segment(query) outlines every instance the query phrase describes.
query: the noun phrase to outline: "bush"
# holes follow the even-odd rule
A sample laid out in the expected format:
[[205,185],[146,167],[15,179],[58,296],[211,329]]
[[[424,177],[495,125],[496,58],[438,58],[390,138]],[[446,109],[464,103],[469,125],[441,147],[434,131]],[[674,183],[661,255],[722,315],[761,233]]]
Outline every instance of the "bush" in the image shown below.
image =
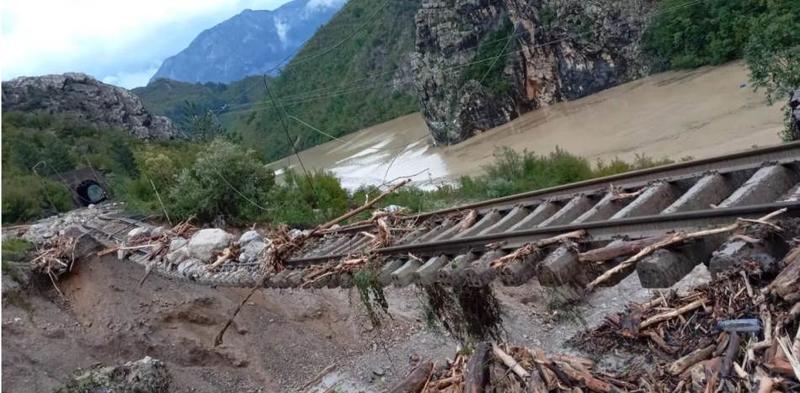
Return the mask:
[[350,199],[347,192],[336,177],[328,172],[316,171],[305,174],[298,173],[287,168],[284,172],[283,184],[275,188],[269,197],[273,206],[264,218],[275,223],[284,223],[292,226],[309,227],[340,216],[348,210]]
[[[750,77],[756,89],[763,88],[770,103],[787,99],[794,90],[800,87],[800,10],[796,2],[778,0],[768,2],[768,11],[756,18],[753,23],[752,33],[745,49],[745,58],[751,73]],[[798,136],[792,132],[789,122],[791,112],[787,105],[784,109],[784,121],[786,125],[780,136],[786,141],[796,140]]]
[[254,151],[243,149],[229,142],[218,139],[213,141],[197,155],[196,159],[191,167],[183,169],[178,176],[176,184],[169,190],[168,211],[178,219],[185,219],[191,216],[195,216],[202,221],[210,221],[219,217],[238,222],[249,222],[261,217],[267,209],[269,192],[274,184],[274,174],[259,160]]
[[9,173],[6,169],[2,179],[2,218],[3,224],[24,222],[39,218],[45,215],[69,210],[73,204],[70,191],[65,185],[39,176],[15,172]]
[[720,64],[740,57],[750,34],[753,16],[765,12],[765,2],[758,0],[708,0],[687,4],[685,0],[665,0],[660,3],[653,20],[645,32],[644,38],[644,49],[654,60],[657,68],[688,68],[711,64]]

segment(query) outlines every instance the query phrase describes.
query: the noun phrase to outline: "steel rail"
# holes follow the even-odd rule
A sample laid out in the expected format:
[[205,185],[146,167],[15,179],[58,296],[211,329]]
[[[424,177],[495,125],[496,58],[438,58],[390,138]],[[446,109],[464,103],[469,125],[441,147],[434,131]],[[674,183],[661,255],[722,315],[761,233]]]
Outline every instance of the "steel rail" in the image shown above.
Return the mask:
[[[454,254],[471,250],[480,250],[490,243],[503,242],[502,248],[509,249],[517,248],[529,242],[580,229],[586,230],[589,237],[594,240],[609,240],[614,236],[627,235],[633,237],[642,237],[670,231],[683,230],[727,224],[739,218],[752,218],[784,208],[788,209],[785,215],[800,216],[800,201],[790,201],[738,207],[700,210],[662,215],[651,215],[576,224],[571,224],[453,239],[416,244],[411,244],[385,247],[374,250],[377,254],[386,256],[410,253],[417,253],[421,255],[435,254]],[[294,267],[303,267],[347,256],[340,253],[315,257],[293,259],[288,261],[287,266]]]
[[[438,210],[410,215],[406,219],[415,220],[467,210],[496,208],[502,210],[511,208],[515,205],[528,202],[566,197],[577,193],[598,191],[607,188],[611,185],[628,188],[645,185],[650,181],[658,179],[672,181],[687,177],[691,177],[710,171],[728,172],[743,167],[756,165],[769,162],[800,160],[800,141],[761,148],[746,150],[713,157],[681,162],[643,169],[551,187],[542,189]],[[346,233],[360,231],[370,227],[369,223],[355,226],[346,226],[325,233]]]

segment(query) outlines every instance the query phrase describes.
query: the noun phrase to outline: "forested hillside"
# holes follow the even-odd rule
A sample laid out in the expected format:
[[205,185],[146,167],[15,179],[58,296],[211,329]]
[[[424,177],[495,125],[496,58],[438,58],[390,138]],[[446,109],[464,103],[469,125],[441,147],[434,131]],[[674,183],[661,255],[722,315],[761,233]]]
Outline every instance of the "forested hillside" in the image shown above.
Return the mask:
[[[162,80],[134,90],[153,112],[169,116],[179,124],[187,124],[187,119],[211,110],[228,130],[235,130],[246,145],[254,147],[269,160],[280,158],[291,151],[291,143],[301,150],[331,139],[324,134],[338,136],[415,111],[418,105],[411,84],[411,55],[414,49],[415,33],[414,17],[420,5],[420,0],[399,0],[378,2],[374,0],[350,0],[334,17],[313,36],[283,70],[280,76],[267,79],[274,101],[267,96],[263,78],[253,77],[228,85],[212,84],[192,84]],[[292,139],[287,140],[282,123],[287,127]]]

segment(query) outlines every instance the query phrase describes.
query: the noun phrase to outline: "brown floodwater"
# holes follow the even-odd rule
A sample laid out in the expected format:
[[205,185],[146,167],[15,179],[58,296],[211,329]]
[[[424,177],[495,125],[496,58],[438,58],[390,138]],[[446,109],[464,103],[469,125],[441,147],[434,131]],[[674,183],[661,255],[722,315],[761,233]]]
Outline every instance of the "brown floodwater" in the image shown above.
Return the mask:
[[[491,162],[495,151],[501,147],[547,153],[558,147],[591,160],[619,158],[630,161],[640,154],[655,158],[681,159],[687,157],[700,158],[780,143],[778,133],[783,125],[780,103],[769,107],[762,91],[754,92],[748,81],[748,71],[741,61],[716,67],[705,67],[694,70],[665,72],[615,87],[578,100],[560,103],[528,113],[509,123],[484,132],[457,145],[433,146],[421,114],[415,113],[373,126],[301,152],[301,158],[307,168],[324,169],[334,172],[348,189],[364,184],[379,184],[399,177],[413,175],[416,183],[423,186],[445,182],[461,175],[479,173],[482,166]],[[276,167],[297,166],[296,157],[287,157],[270,165]]]

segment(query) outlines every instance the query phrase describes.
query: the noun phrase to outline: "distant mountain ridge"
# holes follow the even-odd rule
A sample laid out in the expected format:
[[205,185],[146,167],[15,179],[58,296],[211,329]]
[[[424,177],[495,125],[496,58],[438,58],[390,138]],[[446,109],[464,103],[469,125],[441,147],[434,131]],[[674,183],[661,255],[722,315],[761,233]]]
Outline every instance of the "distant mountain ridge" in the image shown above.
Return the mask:
[[272,11],[266,10],[246,10],[199,34],[186,49],[165,60],[151,79],[151,82],[163,78],[192,83],[216,82],[227,83],[240,80],[248,76],[267,73],[275,74],[283,61],[293,56],[309,38],[339,10],[346,0],[293,0]]

